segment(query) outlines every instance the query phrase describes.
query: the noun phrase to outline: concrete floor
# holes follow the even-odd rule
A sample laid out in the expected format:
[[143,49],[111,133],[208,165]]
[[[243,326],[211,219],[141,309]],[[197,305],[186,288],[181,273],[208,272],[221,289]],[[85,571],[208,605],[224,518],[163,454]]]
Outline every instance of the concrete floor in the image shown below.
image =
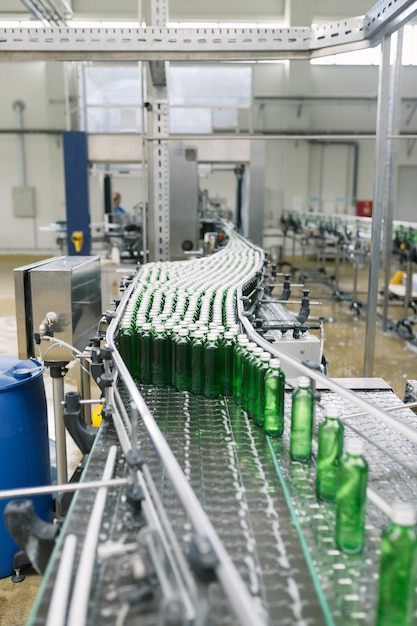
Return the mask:
[[[311,299],[322,303],[311,307],[311,316],[325,316],[328,320],[325,326],[325,346],[324,353],[329,363],[329,375],[336,378],[343,377],[361,377],[363,373],[364,355],[366,343],[365,330],[365,312],[358,314],[351,306],[349,295],[353,288],[353,268],[348,262],[340,267],[338,284],[324,285],[325,275],[317,271],[319,265],[312,257],[305,267],[306,288],[310,289]],[[378,326],[375,350],[375,364],[374,375],[387,381],[402,401],[406,379],[417,379],[417,350],[392,332],[383,333]],[[0,257],[0,353],[17,355],[17,349],[13,273],[14,268],[31,262],[40,258],[16,256]],[[0,579],[0,625],[5,626],[24,626],[41,579],[31,568],[26,572],[26,578],[22,583],[13,584],[10,578]],[[358,289],[366,291],[368,270],[366,268],[358,273]],[[66,378],[67,391],[76,387],[77,383],[75,375],[70,371]],[[78,454],[71,441],[68,441],[70,462],[77,464]],[[46,374],[44,378],[46,391],[49,405],[51,401],[50,377]],[[389,315],[396,318],[402,316],[402,307],[390,307]],[[345,300],[340,301],[331,296],[336,288],[344,292]],[[332,262],[328,262],[326,266],[327,277],[335,271]],[[294,300],[302,291],[294,289],[292,296]],[[366,303],[366,294],[359,294],[359,299]],[[49,416],[50,431],[53,431],[53,418]],[[294,272],[294,279],[299,280],[299,272]]]

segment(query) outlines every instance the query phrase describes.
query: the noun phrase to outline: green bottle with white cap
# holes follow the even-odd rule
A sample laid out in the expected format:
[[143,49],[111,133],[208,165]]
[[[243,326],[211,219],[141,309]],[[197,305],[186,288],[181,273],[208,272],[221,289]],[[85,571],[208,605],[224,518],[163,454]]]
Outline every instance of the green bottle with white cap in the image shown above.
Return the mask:
[[235,342],[235,334],[231,331],[225,331],[219,347],[220,353],[221,379],[221,393],[226,396],[230,396],[233,395],[233,358]]
[[202,330],[196,330],[191,341],[191,392],[198,395],[203,395],[204,391],[204,356],[205,334]]
[[263,422],[265,433],[272,436],[281,436],[284,431],[284,412],[285,390],[285,375],[280,366],[280,358],[272,358],[269,363],[269,367],[265,374],[264,385],[264,409]]
[[298,378],[298,387],[292,394],[291,424],[290,445],[290,456],[291,460],[302,462],[306,462],[311,458],[312,450],[313,419],[314,417],[314,396],[310,386],[310,381],[308,377],[302,376]]
[[219,396],[221,392],[220,383],[220,373],[219,350],[218,334],[215,332],[209,332],[204,348],[204,370],[205,374],[204,395],[210,398],[215,398]]
[[336,483],[338,468],[343,449],[343,442],[344,428],[339,418],[339,410],[335,407],[327,407],[325,411],[325,417],[318,429],[318,445],[317,458],[316,481],[316,494],[318,499],[323,501],[332,502],[336,502]]
[[259,426],[263,427],[264,423],[264,410],[265,388],[265,376],[269,366],[271,355],[269,352],[262,352],[260,355],[258,365],[256,369],[254,383],[254,409],[253,416],[255,421]]
[[381,552],[376,621],[376,626],[413,626],[414,622],[415,596],[415,589],[417,573],[417,547],[416,514],[413,504],[404,502],[393,502],[391,509],[391,519],[389,524],[383,532],[381,539]]
[[160,325],[155,327],[152,345],[152,381],[154,386],[161,387],[165,387],[170,383],[171,375],[171,364],[169,360],[168,346],[169,340],[166,334],[164,326]]
[[153,342],[152,323],[146,323],[142,325],[142,331],[139,338],[139,352],[140,356],[139,371],[140,376],[139,377],[141,382],[147,384],[152,384],[152,344]]
[[240,334],[237,339],[237,343],[235,346],[233,360],[233,395],[236,403],[240,404],[242,388],[243,364],[243,356],[245,347],[249,342],[249,338],[244,334]]
[[362,440],[358,438],[348,438],[345,442],[345,451],[341,459],[337,475],[336,507],[336,545],[343,552],[349,554],[359,553],[363,550],[365,537],[366,494],[368,474],[368,464],[363,455],[364,448]]
[[254,417],[255,405],[255,395],[256,391],[255,386],[256,372],[260,364],[260,356],[263,352],[263,349],[261,347],[257,346],[253,351],[248,363],[248,369],[247,388],[246,393],[247,399],[247,403],[246,401],[248,415],[252,418]]
[[188,335],[188,328],[180,328],[175,344],[175,377],[176,387],[178,391],[190,391],[191,387],[191,346]]
[[241,386],[240,403],[242,408],[246,411],[248,410],[248,395],[249,377],[250,361],[253,355],[253,351],[257,348],[257,344],[254,342],[249,342],[245,347],[242,357],[242,379]]

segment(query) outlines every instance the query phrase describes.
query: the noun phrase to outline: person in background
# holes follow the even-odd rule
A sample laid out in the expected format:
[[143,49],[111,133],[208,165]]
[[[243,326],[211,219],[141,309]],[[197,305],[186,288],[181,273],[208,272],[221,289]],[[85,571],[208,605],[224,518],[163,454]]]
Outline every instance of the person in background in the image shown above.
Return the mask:
[[126,210],[121,206],[121,195],[119,192],[115,191],[113,194],[113,214],[114,214],[125,219],[122,220],[125,221],[128,215]]

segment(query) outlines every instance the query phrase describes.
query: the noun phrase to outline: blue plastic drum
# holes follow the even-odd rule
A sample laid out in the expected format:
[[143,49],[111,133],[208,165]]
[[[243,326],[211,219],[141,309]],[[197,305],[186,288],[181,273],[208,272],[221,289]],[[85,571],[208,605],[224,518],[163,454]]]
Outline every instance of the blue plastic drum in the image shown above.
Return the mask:
[[[0,356],[0,489],[12,489],[51,484],[51,476],[47,413],[47,406],[43,381],[43,366],[36,360],[19,360],[16,356]],[[0,578],[13,574],[13,557],[19,548],[9,534],[5,525],[3,514],[8,501],[0,500]],[[35,511],[45,521],[52,521],[53,501],[51,496],[38,496],[33,499]]]

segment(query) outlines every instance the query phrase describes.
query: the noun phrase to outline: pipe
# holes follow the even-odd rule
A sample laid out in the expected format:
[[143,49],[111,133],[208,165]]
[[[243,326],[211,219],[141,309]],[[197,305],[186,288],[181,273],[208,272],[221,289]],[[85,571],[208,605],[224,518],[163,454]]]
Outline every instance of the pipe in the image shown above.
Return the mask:
[[[96,560],[95,556],[103,514],[107,497],[107,487],[100,487],[97,493],[85,536],[83,548],[78,567],[68,617],[68,626],[79,626],[86,623],[86,619],[92,581],[92,574]],[[113,475],[117,454],[117,447],[111,445],[102,477],[105,481],[110,479]]]
[[46,495],[52,495],[56,493],[69,493],[93,489],[97,489],[103,487],[116,487],[127,486],[130,482],[130,478],[116,478],[105,481],[103,480],[98,480],[82,482],[75,482],[41,486],[17,488],[5,490],[0,490],[0,500],[32,497]]
[[245,166],[241,165],[235,168],[234,172],[236,176],[237,183],[236,214],[236,226],[238,231],[240,231],[242,224],[242,212],[243,192],[242,187],[243,189],[243,178]]
[[61,559],[49,607],[45,626],[65,626],[66,613],[72,576],[73,567],[76,551],[77,539],[75,535],[70,534],[66,536]]
[[[18,133],[18,150],[19,172],[19,187],[26,187],[26,168],[24,150],[24,145],[22,133]],[[16,113],[17,124],[19,131],[23,130],[23,112],[25,105],[23,101],[18,100],[13,103],[13,108]]]

